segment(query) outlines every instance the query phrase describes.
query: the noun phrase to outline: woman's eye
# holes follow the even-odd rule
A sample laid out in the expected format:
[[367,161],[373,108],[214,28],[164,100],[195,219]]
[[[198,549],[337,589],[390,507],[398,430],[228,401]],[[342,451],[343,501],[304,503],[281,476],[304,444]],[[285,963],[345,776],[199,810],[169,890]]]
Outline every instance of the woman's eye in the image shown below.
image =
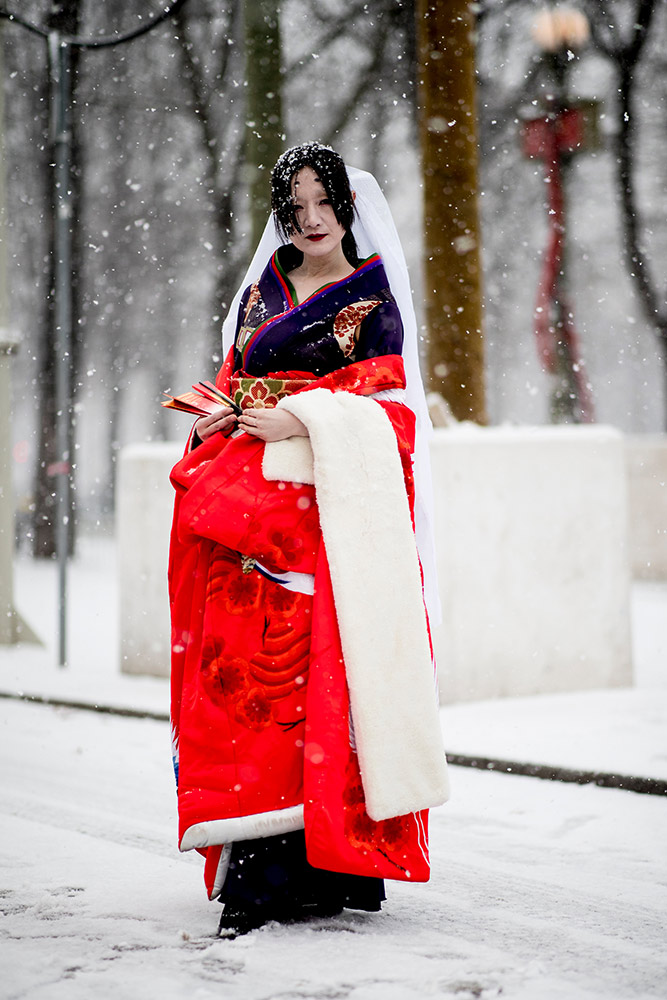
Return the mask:
[[331,204],[330,199],[324,199],[320,201],[321,206],[322,205],[329,205]]

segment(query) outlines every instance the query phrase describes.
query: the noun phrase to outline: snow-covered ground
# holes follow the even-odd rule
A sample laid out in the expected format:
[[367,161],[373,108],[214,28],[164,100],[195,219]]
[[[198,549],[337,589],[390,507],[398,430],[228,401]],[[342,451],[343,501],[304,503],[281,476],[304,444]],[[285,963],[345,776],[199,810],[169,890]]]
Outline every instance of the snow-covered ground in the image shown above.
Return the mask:
[[[283,1000],[346,998],[353,1000],[410,1000],[421,996],[518,1000],[630,1000],[667,996],[667,801],[664,797],[452,767],[453,800],[432,814],[433,879],[427,886],[389,883],[387,904],[379,916],[348,912],[334,920],[290,927],[271,925],[233,942],[215,938],[219,906],[206,902],[199,857],[175,851],[176,819],[167,723],[0,699],[3,766],[0,775],[0,969],[0,997],[36,1000],[67,998]],[[659,777],[667,777],[666,587],[646,584],[636,588],[634,614],[638,689],[449,706],[442,711],[447,747],[453,751]],[[118,675],[113,548],[103,539],[85,543],[71,573],[71,666],[57,670],[52,646],[0,649],[0,690],[167,712],[167,681]],[[19,560],[16,581],[17,605],[46,639],[54,632],[54,568]]]
[[220,907],[205,900],[198,857],[177,855],[173,844],[176,825],[166,724],[7,701],[0,703],[5,760],[0,779],[0,811],[2,826],[2,996],[35,1000],[136,997],[259,1000],[303,998],[351,998],[355,1000],[410,1000],[426,996],[520,1000],[620,1000],[665,996],[667,969],[665,950],[667,804],[659,797],[453,768],[453,801],[434,812],[432,826],[433,879],[428,886],[391,884],[382,915],[347,914],[331,921],[291,927],[268,926],[232,943],[214,937]]

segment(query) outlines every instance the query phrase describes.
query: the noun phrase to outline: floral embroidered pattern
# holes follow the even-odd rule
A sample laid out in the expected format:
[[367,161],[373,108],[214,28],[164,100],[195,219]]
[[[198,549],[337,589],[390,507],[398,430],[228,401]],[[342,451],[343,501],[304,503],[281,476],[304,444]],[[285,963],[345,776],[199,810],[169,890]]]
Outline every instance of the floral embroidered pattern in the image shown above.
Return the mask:
[[333,333],[344,356],[348,357],[352,355],[356,344],[356,331],[361,323],[379,303],[379,300],[369,300],[355,303],[345,307],[336,316],[334,322]]
[[245,692],[245,696],[237,700],[235,707],[235,716],[240,723],[255,731],[263,729],[270,725],[273,720],[272,706],[265,693],[260,687],[254,687]]
[[311,388],[317,388],[321,386],[336,391],[347,391],[365,395],[373,394],[387,388],[406,388],[405,376],[402,359],[394,356],[377,357],[370,360],[351,363],[312,383]]
[[254,573],[246,574],[241,571],[241,574],[232,576],[228,579],[224,597],[226,608],[231,614],[249,616],[255,613],[260,605],[261,593],[261,581],[258,575]]
[[[271,532],[265,539],[261,538],[261,525],[256,521],[251,521],[247,531],[248,547],[253,553],[254,557],[270,571],[277,572],[283,572],[291,568],[296,568],[294,564],[302,557],[304,550],[304,541],[301,533],[287,533],[279,530]],[[317,527],[317,515],[311,512],[305,515],[301,523],[303,531],[310,530]],[[304,499],[308,500],[310,487],[305,487],[304,492]],[[304,509],[308,511],[309,507],[304,505]],[[263,594],[261,600],[266,599]]]
[[[207,607],[220,609],[220,613],[209,617],[200,660],[200,680],[206,695],[216,707],[224,708],[237,723],[254,731],[263,730],[276,721],[275,706],[296,692],[305,692],[309,669],[310,631],[303,619],[303,608],[308,606],[311,598],[298,592],[289,591],[279,584],[268,580],[256,571],[244,574],[240,554],[218,545],[211,559],[207,593]],[[250,659],[229,653],[229,630],[252,628],[251,616],[261,614],[264,626]],[[276,552],[298,553],[303,544],[298,537],[278,531],[271,538]],[[229,615],[245,617],[250,621],[233,626]]]
[[[351,750],[346,769],[346,786],[343,797],[345,835],[351,846],[358,850],[367,852],[377,850],[391,861],[389,855],[398,851],[408,843],[410,816],[393,817],[379,822],[372,821],[366,812],[364,795],[356,755]],[[396,860],[392,862],[401,867]]]
[[289,564],[293,564],[298,560],[302,553],[304,547],[302,538],[295,534],[290,534],[283,531],[274,531],[270,536],[270,541],[280,552],[284,558]]
[[243,659],[221,656],[202,662],[201,675],[203,685],[212,702],[218,706],[224,705],[226,696],[232,696],[241,692],[245,685],[245,677],[247,673],[247,664]]
[[266,599],[267,609],[274,615],[283,618],[288,617],[294,614],[296,610],[298,602],[298,593],[289,590],[283,586],[277,586],[267,590]]
[[244,371],[239,371],[231,379],[231,396],[236,404],[245,409],[250,407],[259,408],[274,408],[282,397],[306,388],[314,379],[306,373],[280,373],[264,377],[249,376]]

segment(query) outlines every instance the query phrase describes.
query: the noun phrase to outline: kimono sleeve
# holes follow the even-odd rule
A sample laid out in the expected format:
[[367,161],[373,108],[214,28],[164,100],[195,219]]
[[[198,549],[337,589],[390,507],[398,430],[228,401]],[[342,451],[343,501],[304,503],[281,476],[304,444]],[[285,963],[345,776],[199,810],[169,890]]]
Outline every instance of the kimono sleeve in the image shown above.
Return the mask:
[[355,351],[355,357],[358,362],[376,357],[387,355],[401,355],[403,342],[403,326],[399,310],[395,302],[391,300],[382,300],[362,321]]

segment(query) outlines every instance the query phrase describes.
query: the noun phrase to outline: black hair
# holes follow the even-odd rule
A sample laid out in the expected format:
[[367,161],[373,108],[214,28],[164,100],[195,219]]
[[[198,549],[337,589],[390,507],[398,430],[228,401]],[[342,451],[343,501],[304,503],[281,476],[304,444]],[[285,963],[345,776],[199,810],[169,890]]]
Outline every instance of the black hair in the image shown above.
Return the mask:
[[304,167],[311,167],[316,173],[323,186],[330,201],[337,221],[346,230],[342,242],[342,249],[348,261],[355,267],[359,262],[358,250],[351,230],[354,217],[354,202],[345,164],[341,156],[329,146],[313,141],[290,148],[280,156],[273,169],[271,176],[271,204],[278,232],[283,239],[288,240],[294,232],[302,232],[295,218],[295,209],[291,186],[294,175]]

